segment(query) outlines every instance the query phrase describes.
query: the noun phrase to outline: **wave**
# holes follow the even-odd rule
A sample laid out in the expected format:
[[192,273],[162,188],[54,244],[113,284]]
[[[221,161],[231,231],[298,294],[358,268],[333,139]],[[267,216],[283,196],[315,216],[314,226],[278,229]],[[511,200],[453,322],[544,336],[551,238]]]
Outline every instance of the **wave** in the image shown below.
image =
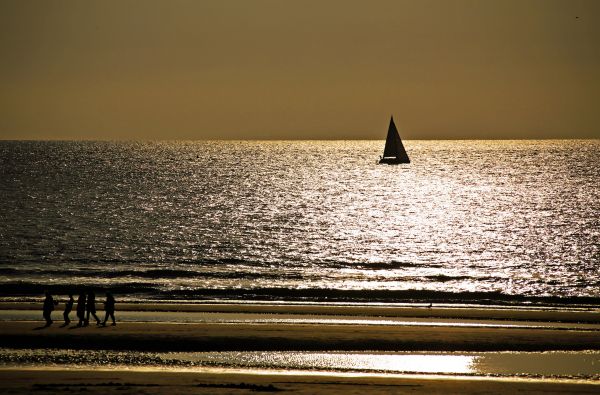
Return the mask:
[[177,290],[170,292],[173,297],[180,297],[186,299],[192,299],[199,297],[257,300],[288,300],[367,303],[372,302],[405,303],[463,303],[486,304],[520,304],[597,305],[600,301],[600,297],[574,296],[566,297],[554,296],[516,295],[499,292],[459,292],[424,290],[351,290],[315,288],[300,289],[278,288],[258,288],[256,289],[211,289]]
[[[187,279],[235,279],[252,280],[256,279],[269,280],[309,280],[311,276],[317,275],[321,278],[326,275],[319,273],[308,273],[292,271],[270,271],[264,270],[258,271],[248,270],[244,267],[235,267],[225,271],[199,271],[202,267],[184,269],[128,269],[108,271],[104,268],[90,269],[32,269],[0,268],[0,274],[11,275],[15,277],[33,275],[37,276],[68,277],[121,278],[168,279],[182,278]],[[406,276],[399,274],[377,279],[381,282],[393,281],[446,282],[467,280],[484,281],[493,281],[495,277],[485,276],[475,276],[461,275],[453,276],[444,274],[428,275],[414,275]],[[368,266],[368,270],[391,269],[389,264],[378,264],[374,267]],[[402,267],[409,267],[409,263],[401,263]],[[364,269],[363,266],[356,269]]]
[[10,259],[0,257],[0,265],[10,266],[5,268],[0,267],[0,273],[10,273],[14,270],[23,270],[14,268],[14,266],[25,267],[29,265],[58,265],[67,267],[90,266],[120,266],[124,267],[131,266],[155,265],[159,262],[174,265],[182,265],[194,268],[219,266],[248,267],[267,267],[302,268],[308,265],[315,265],[334,269],[341,268],[346,268],[368,270],[389,270],[407,268],[433,268],[445,266],[441,263],[431,262],[421,263],[397,261],[381,262],[348,261],[342,260],[318,260],[309,262],[305,261],[282,261],[276,262],[237,258],[221,258],[217,259],[207,258],[189,259],[181,258],[166,260],[149,257],[142,259],[120,259],[99,257],[95,258],[77,258],[40,256],[38,260],[12,258]]
[[[63,278],[72,279],[76,278],[123,279],[171,280],[178,279],[214,280],[273,281],[311,281],[316,276],[322,279],[327,276],[319,273],[306,274],[299,272],[271,272],[263,271],[257,272],[240,270],[211,272],[205,271],[201,272],[192,270],[176,269],[125,270],[106,271],[102,270],[35,270],[31,269],[21,270],[6,268],[0,270],[0,274],[10,275],[17,278],[22,276],[27,278],[33,275],[38,278],[45,277],[56,279]],[[452,276],[440,274],[428,276],[389,276],[376,280],[383,283],[388,282],[408,281],[426,283],[438,282],[443,283],[457,281],[493,281],[494,277],[486,276]]]
[[[0,256],[0,265],[18,265],[38,264],[80,265],[152,265],[165,260],[161,258],[151,257],[114,258],[97,257],[89,258],[39,255],[33,259],[29,256],[20,258],[12,256],[10,257]],[[266,262],[245,259],[241,258],[220,258],[216,259],[210,258],[200,258],[194,259],[180,258],[168,259],[168,263],[185,265],[206,266],[232,265],[255,266],[264,266]]]
[[46,291],[52,294],[60,294],[64,295],[72,293],[75,294],[92,290],[99,293],[100,292],[110,291],[116,294],[126,295],[145,294],[156,294],[161,291],[154,284],[146,283],[131,283],[115,284],[110,287],[94,286],[86,284],[79,285],[65,284],[47,284],[35,282],[19,281],[13,282],[3,283],[0,289],[0,297],[5,296],[37,296],[42,295]]
[[90,290],[100,293],[108,291],[125,298],[153,301],[168,300],[196,301],[205,300],[244,300],[267,301],[332,302],[359,303],[431,303],[454,304],[503,305],[552,305],[597,306],[600,302],[600,297],[586,296],[557,296],[517,295],[500,292],[458,292],[427,290],[355,290],[312,288],[238,288],[228,289],[206,288],[184,289],[163,289],[154,284],[142,282],[130,283],[118,283],[108,287],[83,285],[78,287],[64,284],[45,284],[20,281],[3,284],[0,288],[0,297],[23,297],[40,296],[45,291],[58,295]]
[[[97,279],[106,284],[110,282],[127,284],[141,283],[152,290],[178,283],[187,285],[209,280],[216,289],[251,283],[253,287],[263,287],[275,284],[283,288],[288,287],[293,290],[298,283],[319,283],[328,282],[341,284],[346,281],[362,281],[365,269],[374,270],[418,266],[409,262],[370,263],[355,267],[355,271],[344,273],[332,271],[330,264],[324,271],[317,267],[301,268],[290,266],[281,268],[274,265],[255,267],[246,265],[248,261],[236,259],[227,261],[241,264],[237,265],[207,268],[203,265],[188,265],[172,268],[145,265],[131,268],[132,265],[113,265],[110,269],[103,266],[95,266],[88,268],[49,265],[45,267],[33,266],[18,268],[13,266],[5,267],[0,266],[0,276],[5,276],[4,281],[0,280],[0,286],[5,287],[7,283],[65,283],[70,284],[78,282],[88,284],[92,283]],[[370,277],[374,281],[384,286],[389,283],[405,283],[421,284],[430,290],[436,282],[440,291],[453,291],[463,283],[470,283],[487,287],[503,279],[484,273],[450,275],[445,273],[422,275],[417,271],[396,270]],[[556,287],[561,284],[558,280],[539,277],[532,277],[529,281],[531,289],[550,286]],[[596,280],[581,279],[570,284],[571,288],[586,289],[600,285],[600,281]],[[396,284],[392,288],[399,289]],[[220,260],[221,264],[226,261]]]
[[381,262],[359,263],[360,264],[352,263],[344,266],[348,266],[357,267],[361,269],[372,270],[386,270],[406,268],[419,267],[428,267],[437,266],[439,265],[425,264],[420,264],[416,263],[406,262],[390,261],[392,262]]
[[31,269],[0,268],[0,274],[11,275],[15,277],[34,275],[38,277],[57,277],[70,278],[77,277],[110,278],[133,278],[156,279],[174,279],[178,278],[199,279],[243,279],[247,280],[258,279],[270,279],[275,280],[280,279],[295,280],[299,280],[304,277],[300,274],[292,273],[288,272],[284,273],[266,272],[265,271],[257,272],[238,270],[213,272],[179,269],[120,270],[106,271],[106,269],[72,270],[53,270]]

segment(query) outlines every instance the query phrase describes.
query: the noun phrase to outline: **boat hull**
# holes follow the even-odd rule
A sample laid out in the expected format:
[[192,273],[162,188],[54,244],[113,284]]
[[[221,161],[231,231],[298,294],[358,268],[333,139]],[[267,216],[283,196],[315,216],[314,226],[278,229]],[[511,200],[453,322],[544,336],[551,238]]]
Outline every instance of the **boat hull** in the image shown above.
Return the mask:
[[387,157],[389,158],[382,158],[379,160],[379,164],[403,164],[410,163],[410,160],[403,160],[399,158],[393,158]]

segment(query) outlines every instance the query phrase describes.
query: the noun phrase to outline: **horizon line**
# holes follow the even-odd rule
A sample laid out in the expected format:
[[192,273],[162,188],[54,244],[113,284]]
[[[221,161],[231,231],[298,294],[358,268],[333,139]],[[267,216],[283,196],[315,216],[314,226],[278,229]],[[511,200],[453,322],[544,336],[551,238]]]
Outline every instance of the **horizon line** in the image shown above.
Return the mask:
[[[77,141],[86,142],[155,142],[178,141],[386,141],[385,137],[376,139],[370,138],[347,138],[329,139],[325,138],[321,139],[307,138],[308,139],[288,138],[200,138],[196,139],[186,138],[177,139],[149,138],[122,138],[103,139],[87,138],[40,138],[8,139],[0,138],[1,142],[20,142],[31,141],[46,142]],[[402,141],[505,141],[564,140],[600,140],[600,137],[583,138],[581,137],[570,138],[558,137],[541,137],[537,138],[413,138],[403,138]]]

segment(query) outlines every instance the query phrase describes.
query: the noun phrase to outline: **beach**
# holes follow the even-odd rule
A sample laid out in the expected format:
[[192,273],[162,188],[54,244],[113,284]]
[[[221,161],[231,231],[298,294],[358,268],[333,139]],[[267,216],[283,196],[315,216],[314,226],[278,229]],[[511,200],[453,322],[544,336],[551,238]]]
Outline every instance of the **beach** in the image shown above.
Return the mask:
[[[338,305],[295,304],[291,305],[267,303],[123,304],[117,313],[117,326],[61,327],[58,320],[50,327],[44,328],[41,321],[27,319],[39,313],[34,303],[1,303],[0,308],[0,344],[4,357],[0,372],[4,389],[24,394],[34,388],[41,393],[85,387],[90,394],[117,387],[130,393],[181,393],[194,392],[279,391],[336,393],[367,390],[371,393],[385,393],[391,390],[421,393],[475,393],[482,391],[497,393],[524,391],[535,393],[559,392],[590,393],[599,390],[600,376],[592,369],[586,374],[569,374],[567,357],[561,374],[560,365],[549,375],[536,373],[536,360],[560,351],[576,353],[565,355],[576,361],[600,350],[600,315],[597,310],[543,307],[453,307]],[[313,359],[317,352],[321,362],[326,355],[335,355],[329,360],[360,358],[377,361],[387,358],[420,356],[434,364],[439,355],[456,359],[488,354],[500,362],[514,355],[526,355],[531,366],[530,372],[496,373],[494,366],[478,370],[452,370],[450,359],[440,364],[440,372],[393,367],[363,368],[360,363],[346,367],[312,364],[298,365],[272,364],[273,360],[289,355]],[[93,352],[102,357],[74,357]],[[560,364],[562,354],[557,354],[552,357]],[[55,356],[68,349],[66,356]],[[263,362],[247,363],[254,358]],[[51,350],[40,354],[34,350]]]
[[[293,316],[282,314],[283,306],[232,304],[216,305],[171,305],[170,308],[179,310],[177,316],[171,317],[172,321],[120,322],[117,326],[77,328],[74,323],[68,328],[60,328],[60,321],[46,329],[41,324],[25,321],[0,321],[2,337],[1,346],[95,349],[99,348],[164,351],[283,350],[348,350],[525,351],[572,350],[600,349],[600,315],[596,312],[578,312],[529,310],[459,309],[398,308],[387,311],[377,308],[368,316],[370,307],[334,307],[331,311],[315,306],[294,306],[289,309],[296,312]],[[151,311],[170,307],[157,305],[140,305],[139,309],[151,313],[154,319],[168,316],[168,312]],[[384,320],[386,313],[392,316],[393,320]],[[353,318],[349,312],[359,313]],[[550,326],[544,322],[556,322]],[[11,310],[3,310],[7,315]],[[131,309],[133,305],[123,307]]]

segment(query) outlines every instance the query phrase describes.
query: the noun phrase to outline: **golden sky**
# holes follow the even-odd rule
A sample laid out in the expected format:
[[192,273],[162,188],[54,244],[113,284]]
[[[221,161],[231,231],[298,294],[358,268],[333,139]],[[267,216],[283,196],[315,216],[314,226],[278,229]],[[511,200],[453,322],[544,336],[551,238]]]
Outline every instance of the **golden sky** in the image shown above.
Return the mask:
[[292,139],[384,139],[390,114],[394,115],[403,138],[600,138],[600,1],[592,0],[369,0],[220,0],[18,1],[0,0],[0,139],[246,139],[267,138]]

